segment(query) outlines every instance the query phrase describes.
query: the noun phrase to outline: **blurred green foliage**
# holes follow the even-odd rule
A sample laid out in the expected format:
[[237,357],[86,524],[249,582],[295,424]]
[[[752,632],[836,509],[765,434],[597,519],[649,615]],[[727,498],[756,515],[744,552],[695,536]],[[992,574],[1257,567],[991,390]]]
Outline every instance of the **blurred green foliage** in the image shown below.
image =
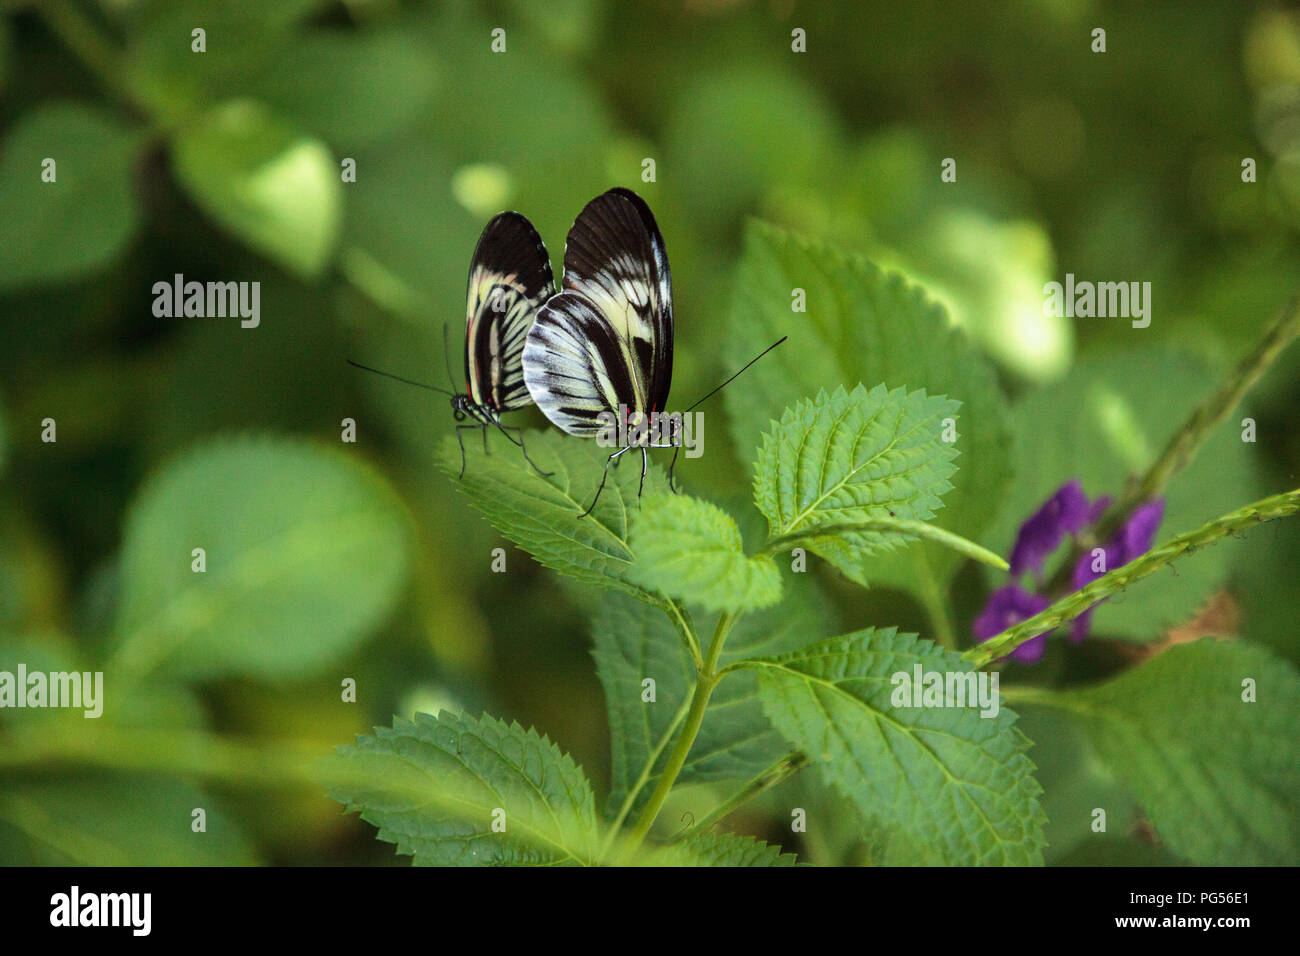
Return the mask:
[[[583,203],[612,184],[636,188],[655,210],[672,260],[678,336],[673,398],[689,403],[773,338],[775,316],[790,324],[789,294],[842,248],[922,282],[945,309],[898,297],[906,287],[881,278],[876,301],[839,297],[829,270],[820,291],[838,303],[803,349],[779,351],[709,409],[709,454],[678,466],[689,491],[722,503],[745,496],[759,433],[792,402],[844,383],[970,392],[944,525],[1005,553],[1018,522],[1066,478],[1081,476],[1090,495],[1119,492],[1285,302],[1300,272],[1300,17],[1266,2],[915,4],[775,4],[753,0],[563,0],[289,0],[49,0],[0,4],[0,668],[136,662],[129,679],[109,673],[106,726],[66,714],[0,712],[0,862],[394,862],[393,852],[268,749],[200,752],[202,746],[258,739],[314,755],[415,711],[481,710],[543,730],[586,770],[601,806],[625,790],[640,740],[610,748],[588,620],[593,598],[509,546],[434,466],[454,424],[442,399],[349,369],[345,357],[442,384],[444,323],[457,361],[468,260],[486,216],[508,206],[531,217],[559,263],[565,232]],[[1194,557],[1166,580],[1100,608],[1088,646],[1053,649],[1031,678],[1069,683],[1118,671],[1132,642],[1155,642],[1218,594],[1232,612],[1214,621],[1299,663],[1300,529],[1284,521]],[[920,544],[871,572],[868,592],[821,567],[805,634],[773,619],[768,654],[872,624],[931,634],[942,619],[963,644],[988,589],[985,574]],[[1169,532],[1300,481],[1300,352],[1289,351],[1170,491]],[[1100,767],[1066,722],[1044,713],[1024,718],[1049,817],[1048,861],[1177,860],[1140,839],[1141,791]],[[735,824],[820,863],[908,858],[885,837],[829,828],[790,840],[788,804],[820,800],[798,776],[734,817]],[[1081,278],[1153,282],[1153,324],[1044,317],[1041,285],[1068,272]],[[179,273],[192,280],[262,281],[261,320],[154,317],[152,286]],[[1083,780],[1121,801],[1105,850],[1088,849],[1066,822]],[[702,765],[666,811],[701,813],[727,792]],[[609,631],[644,628],[644,607],[604,607],[599,666],[618,669]],[[123,754],[109,726],[151,728],[174,745]],[[890,322],[932,329],[934,351],[900,352]],[[84,733],[96,758],[43,759],[41,746]],[[767,737],[730,756],[749,767],[783,749]],[[158,614],[187,639],[175,647],[148,646]],[[209,809],[206,841],[190,839],[193,807]],[[207,547],[209,571],[193,585],[191,548]],[[1257,444],[1236,440],[1245,414],[1258,420]],[[1089,30],[1107,28],[1109,51],[1090,53]],[[507,547],[508,574],[489,572],[495,547]],[[750,217],[817,239],[806,247]],[[792,28],[807,30],[808,53],[790,52]],[[343,418],[356,419],[357,444],[340,444]],[[957,158],[957,182],[940,182],[943,158]],[[1257,160],[1258,183],[1241,181],[1244,157]],[[340,701],[343,679],[356,679],[357,703]],[[490,51],[495,27],[506,29],[507,52]],[[56,159],[57,182],[41,182],[45,158]],[[44,419],[57,422],[57,443],[41,441]],[[528,410],[514,424],[545,424]]]

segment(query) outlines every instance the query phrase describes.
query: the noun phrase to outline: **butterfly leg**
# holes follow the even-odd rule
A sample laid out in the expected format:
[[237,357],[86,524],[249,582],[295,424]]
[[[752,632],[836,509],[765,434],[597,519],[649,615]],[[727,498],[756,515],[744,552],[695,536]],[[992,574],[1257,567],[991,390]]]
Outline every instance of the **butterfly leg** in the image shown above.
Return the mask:
[[638,500],[641,498],[644,487],[644,483],[648,467],[648,454],[646,446],[641,446],[642,458],[642,467],[640,481],[638,491]]
[[671,460],[668,474],[669,486],[671,491],[676,494],[681,494],[680,490],[675,487],[674,482],[674,470],[680,449],[680,445],[675,445],[673,455]]
[[463,479],[466,466],[466,453],[461,432],[466,429],[481,427],[475,424],[461,425],[456,426],[456,434],[462,458],[462,466],[457,479]]
[[587,517],[593,510],[601,494],[606,483],[611,462],[617,465],[617,459],[628,450],[634,446],[628,445],[610,455],[607,459],[599,486],[591,504],[586,511],[579,515],[579,519]]
[[[513,426],[504,426],[497,422],[497,426],[507,438],[518,445],[525,459],[532,468],[542,477],[550,477],[556,473],[542,471],[528,455],[522,436],[520,428]],[[518,433],[518,439],[511,438],[509,432],[514,432]]]

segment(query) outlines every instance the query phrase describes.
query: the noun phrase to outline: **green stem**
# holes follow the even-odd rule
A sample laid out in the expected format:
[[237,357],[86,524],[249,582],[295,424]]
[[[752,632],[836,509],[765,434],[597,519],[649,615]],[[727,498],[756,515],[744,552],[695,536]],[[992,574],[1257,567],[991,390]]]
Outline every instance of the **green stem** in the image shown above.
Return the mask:
[[997,554],[952,532],[921,521],[892,518],[877,518],[864,521],[817,525],[785,534],[769,540],[763,553],[772,554],[820,538],[864,532],[883,532],[909,535],[936,543],[1000,570],[1008,571],[1008,563]]
[[741,806],[761,793],[777,785],[790,777],[809,764],[808,758],[800,752],[794,752],[783,757],[745,784],[696,824],[681,833],[674,842],[706,830]]
[[1070,575],[1079,558],[1096,544],[1108,542],[1139,506],[1163,494],[1173,476],[1191,462],[1214,430],[1234,409],[1272,365],[1280,354],[1300,333],[1300,294],[1296,294],[1270,325],[1250,353],[1245,356],[1222,386],[1200,403],[1139,481],[1133,484],[1107,512],[1087,540],[1080,541],[1048,585],[1049,593],[1068,587]]
[[648,780],[658,759],[688,714],[691,700],[685,699],[663,736],[648,757],[636,782],[630,790],[610,828],[601,850],[601,858],[606,857],[626,818],[634,805],[636,798]]
[[719,619],[703,666],[698,672],[685,723],[655,788],[633,827],[629,832],[624,849],[624,854],[631,854],[637,850],[647,835],[682,769],[701,727],[711,695],[718,681],[717,667],[727,635],[737,615],[725,612]]
[[982,666],[1009,653],[1032,638],[1074,618],[1102,599],[1165,567],[1181,556],[1260,523],[1293,514],[1300,509],[1300,489],[1266,498],[1220,517],[1198,529],[1177,536],[1124,566],[1113,570],[1081,589],[1064,596],[1042,612],[1008,629],[997,636],[967,651],[963,657],[977,666]]
[[665,605],[665,610],[677,629],[690,656],[697,672],[703,667],[703,659],[699,642],[688,613],[676,600],[668,599]]

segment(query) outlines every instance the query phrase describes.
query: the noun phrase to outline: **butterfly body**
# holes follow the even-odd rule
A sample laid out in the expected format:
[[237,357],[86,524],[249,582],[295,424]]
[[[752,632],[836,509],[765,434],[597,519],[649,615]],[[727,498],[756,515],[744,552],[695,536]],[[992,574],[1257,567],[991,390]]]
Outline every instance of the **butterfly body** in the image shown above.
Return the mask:
[[[523,362],[525,382],[534,402],[557,427],[577,437],[594,438],[616,421],[628,426],[645,424],[665,410],[671,382],[674,332],[671,276],[663,238],[648,205],[633,191],[616,187],[593,199],[577,217],[566,241],[562,290],[546,302],[528,333]],[[646,432],[627,427],[623,432],[634,437],[607,458],[606,469],[633,446],[642,449],[642,479],[647,467],[645,448],[654,447]]]

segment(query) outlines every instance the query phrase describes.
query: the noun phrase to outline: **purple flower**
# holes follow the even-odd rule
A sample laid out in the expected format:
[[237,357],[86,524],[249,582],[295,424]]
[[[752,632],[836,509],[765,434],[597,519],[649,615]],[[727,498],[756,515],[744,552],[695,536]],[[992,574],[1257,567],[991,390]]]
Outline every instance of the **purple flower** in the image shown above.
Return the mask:
[[[1026,592],[1015,584],[1009,584],[991,594],[989,600],[982,613],[976,619],[973,626],[975,637],[981,641],[987,640],[1044,610],[1051,603],[1047,598]],[[1016,648],[1010,655],[1023,663],[1034,663],[1042,657],[1045,650],[1046,631]]]
[[[1076,535],[1095,524],[1111,504],[1111,496],[1102,496],[1090,504],[1078,480],[1074,479],[1062,486],[1021,526],[1009,561],[1011,575],[1019,576],[1030,570],[1040,575],[1047,559],[1055,552],[1067,535]],[[1105,555],[1094,555],[1095,549],[1082,556],[1071,570],[1071,591],[1077,591],[1107,572],[1130,562],[1150,549],[1164,513],[1164,499],[1155,499],[1136,508],[1112,539],[1100,549]],[[1049,597],[1024,591],[1015,583],[993,592],[973,627],[975,637],[982,642],[1045,609],[1052,602]],[[1032,663],[1044,656],[1046,635],[1046,631],[1021,645],[1009,655],[1025,663]],[[1097,602],[1079,615],[1071,625],[1070,638],[1073,643],[1086,639]]]
[[[1072,573],[1073,590],[1078,590],[1105,574],[1134,560],[1150,549],[1164,512],[1164,499],[1157,499],[1140,505],[1103,549],[1104,560],[1093,552],[1081,556]],[[1072,624],[1070,638],[1074,642],[1082,641],[1087,635],[1094,610],[1101,602],[1097,602],[1077,617]]]
[[1041,572],[1044,562],[1060,545],[1066,533],[1075,534],[1095,519],[1092,513],[1096,506],[1090,507],[1079,480],[1075,479],[1068,482],[1054,494],[1021,526],[1009,561],[1011,575],[1018,576],[1028,571]]

